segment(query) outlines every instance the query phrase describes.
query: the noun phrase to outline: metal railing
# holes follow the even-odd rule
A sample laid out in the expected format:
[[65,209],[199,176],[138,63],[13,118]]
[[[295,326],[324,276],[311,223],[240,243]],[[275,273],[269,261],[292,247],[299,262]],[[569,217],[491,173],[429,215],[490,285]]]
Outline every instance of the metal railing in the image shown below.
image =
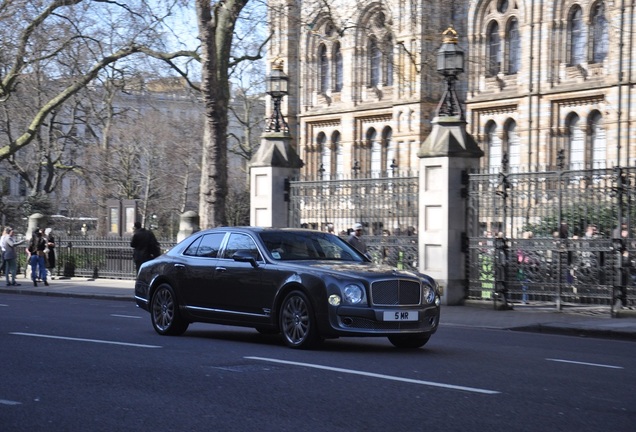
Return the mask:
[[333,232],[346,239],[354,223],[361,223],[364,227],[364,239],[373,260],[403,268],[413,268],[417,267],[418,240],[417,236],[418,216],[419,179],[416,172],[401,172],[396,169],[381,173],[355,174],[348,178],[321,176],[310,179],[293,179],[289,181],[289,199],[290,205],[289,226],[310,228]]
[[[134,279],[136,275],[133,259],[133,251],[130,245],[130,238],[123,237],[109,238],[71,237],[57,237],[55,250],[56,262],[52,272],[55,277],[79,277],[125,279]],[[176,244],[173,240],[159,239],[162,251],[166,251]],[[25,254],[22,254],[20,261],[23,266],[25,274],[29,277]]]
[[514,301],[542,301],[554,303],[557,308],[567,305],[611,305],[613,314],[615,306],[636,306],[635,280],[636,246],[633,229],[636,216],[636,167],[619,167],[611,169],[557,170],[530,173],[470,173],[467,180],[468,218],[468,298],[485,299],[500,299],[505,296]]

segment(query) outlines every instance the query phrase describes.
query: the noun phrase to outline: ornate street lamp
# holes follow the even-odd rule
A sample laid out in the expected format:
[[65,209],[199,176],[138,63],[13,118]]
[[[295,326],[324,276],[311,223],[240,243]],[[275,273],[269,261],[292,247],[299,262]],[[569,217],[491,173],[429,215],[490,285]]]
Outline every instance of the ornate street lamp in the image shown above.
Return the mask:
[[437,72],[444,76],[446,81],[447,85],[441,100],[437,108],[437,116],[458,116],[463,119],[463,113],[455,89],[455,83],[459,74],[464,72],[464,53],[457,45],[458,40],[457,33],[452,27],[450,27],[441,34],[445,37],[437,55]]
[[273,101],[273,111],[266,130],[268,132],[282,132],[289,133],[289,127],[280,111],[281,99],[289,93],[288,89],[289,79],[287,75],[283,71],[283,61],[274,61],[272,64],[272,68],[270,74],[267,78],[266,85],[266,93],[272,97]]

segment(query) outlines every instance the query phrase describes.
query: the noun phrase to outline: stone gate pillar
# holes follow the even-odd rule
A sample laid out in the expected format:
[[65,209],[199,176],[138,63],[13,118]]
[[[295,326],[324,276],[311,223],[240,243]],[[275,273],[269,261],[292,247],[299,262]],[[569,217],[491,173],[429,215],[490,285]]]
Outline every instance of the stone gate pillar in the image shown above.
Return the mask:
[[39,213],[35,213],[29,216],[28,221],[27,231],[25,235],[28,240],[32,235],[34,230],[38,227],[43,230],[47,227],[43,225],[46,223],[46,218],[43,214]]
[[179,229],[177,236],[177,243],[183,240],[192,234],[199,231],[200,229],[199,223],[200,219],[199,215],[193,211],[186,211],[180,216],[180,220]]
[[465,255],[462,249],[462,236],[466,230],[466,200],[462,195],[462,172],[478,167],[479,159],[483,154],[473,138],[466,133],[466,122],[461,115],[436,117],[432,122],[433,127],[430,134],[420,148],[418,155],[420,159],[419,172],[419,220],[418,229],[419,257],[418,262],[419,270],[435,278],[442,289],[442,303],[446,305],[461,304],[465,296],[466,278]]
[[271,227],[285,227],[289,225],[289,203],[285,198],[285,181],[297,175],[303,163],[294,149],[291,145],[291,135],[287,132],[281,131],[279,132],[267,132],[262,135],[260,148],[250,161],[250,224],[254,226]]

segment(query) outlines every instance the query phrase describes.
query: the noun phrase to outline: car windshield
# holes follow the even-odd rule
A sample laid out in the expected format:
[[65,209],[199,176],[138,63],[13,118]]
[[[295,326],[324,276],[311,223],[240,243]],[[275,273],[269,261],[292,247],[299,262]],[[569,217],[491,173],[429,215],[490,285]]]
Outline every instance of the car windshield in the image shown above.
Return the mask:
[[363,262],[367,260],[362,255],[347,243],[340,238],[332,234],[312,232],[265,231],[259,234],[268,252],[273,259],[283,261],[306,260],[329,260]]

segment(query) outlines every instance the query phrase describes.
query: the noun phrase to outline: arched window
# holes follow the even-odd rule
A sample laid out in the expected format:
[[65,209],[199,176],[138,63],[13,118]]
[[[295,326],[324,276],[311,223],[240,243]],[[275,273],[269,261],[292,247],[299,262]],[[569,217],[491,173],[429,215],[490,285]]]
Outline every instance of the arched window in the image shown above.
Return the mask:
[[518,21],[514,18],[509,22],[506,34],[506,48],[507,62],[506,66],[508,74],[515,74],[519,71],[521,55],[521,46],[518,25]]
[[569,165],[570,169],[581,169],[584,167],[585,157],[585,143],[583,131],[580,126],[580,119],[578,115],[572,112],[566,119],[566,125],[568,136],[568,149]]
[[334,154],[335,159],[334,163],[335,171],[337,179],[342,179],[344,175],[344,165],[343,150],[340,142],[341,136],[339,132],[335,130],[331,137],[331,147]]
[[319,50],[320,72],[320,93],[326,93],[329,89],[329,63],[327,55],[327,50],[325,45],[321,44]]
[[497,126],[495,122],[491,121],[486,124],[485,131],[486,147],[488,151],[488,161],[489,165],[488,167],[490,172],[497,172],[501,166],[502,154],[502,146],[501,139],[497,135]]
[[393,86],[393,46],[392,39],[389,35],[384,43],[384,47],[386,54],[385,58],[384,77],[384,84],[387,86]]
[[606,133],[602,121],[602,116],[598,111],[594,111],[588,118],[588,137],[591,149],[592,161],[592,168],[605,168],[606,164],[606,150],[607,146],[606,139]]
[[383,129],[382,136],[382,145],[384,164],[385,169],[389,176],[392,174],[392,166],[394,159],[397,163],[397,154],[395,144],[392,140],[392,130],[389,126]]
[[336,43],[333,48],[333,54],[334,76],[334,91],[339,93],[342,89],[343,83],[343,62],[340,44]]
[[568,64],[572,66],[580,64],[585,61],[585,36],[583,26],[582,11],[579,6],[574,6],[570,13],[568,21],[568,45],[569,43],[568,51],[569,55]]
[[489,27],[487,42],[487,51],[488,49],[487,58],[488,63],[487,66],[487,76],[494,76],[498,74],[500,70],[501,56],[501,46],[499,32],[499,27],[498,23],[493,21]]
[[368,56],[369,54],[369,86],[373,87],[377,87],[380,83],[381,63],[382,59],[382,55],[376,39],[372,37],[369,41]]
[[367,132],[367,145],[370,152],[370,158],[369,169],[371,177],[379,177],[382,170],[382,156],[381,141],[377,139],[377,132],[374,128],[370,128]]
[[598,2],[593,6],[591,14],[591,25],[590,32],[592,40],[592,62],[597,63],[601,62],[608,56],[609,45],[608,23],[605,14],[604,2]]
[[323,178],[327,179],[330,177],[331,167],[331,151],[330,147],[327,143],[326,139],[326,135],[321,131],[318,135],[317,140],[318,148],[320,152],[320,169],[319,173]]
[[519,137],[516,130],[516,123],[514,120],[510,120],[506,123],[504,131],[505,131],[504,138],[506,141],[505,145],[509,158],[509,172],[518,172],[521,165],[521,147]]

